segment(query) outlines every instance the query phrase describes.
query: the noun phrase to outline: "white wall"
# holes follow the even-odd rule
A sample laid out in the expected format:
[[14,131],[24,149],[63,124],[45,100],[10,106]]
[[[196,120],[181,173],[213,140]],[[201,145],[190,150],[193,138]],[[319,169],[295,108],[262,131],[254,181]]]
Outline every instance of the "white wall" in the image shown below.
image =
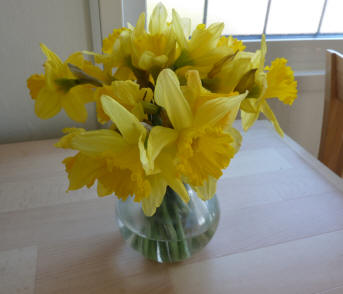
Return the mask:
[[[11,1],[1,1],[0,8],[0,143],[49,138],[60,136],[62,128],[68,126],[76,126],[77,124],[71,120],[63,113],[49,120],[41,120],[34,115],[34,102],[30,97],[26,85],[26,80],[32,73],[39,73],[43,71],[42,65],[45,59],[39,48],[39,43],[43,42],[63,59],[67,58],[71,53],[81,50],[91,50],[91,31],[89,9],[87,0],[15,0]],[[86,125],[87,128],[96,128],[95,109],[90,104],[89,113],[89,118]]]
[[274,99],[270,100],[270,104],[276,115],[282,128],[290,137],[301,145],[314,156],[317,157],[319,149],[323,115],[324,99],[324,75],[320,74],[309,74],[305,75],[297,75],[296,78],[298,82],[298,97],[290,107]]
[[118,28],[122,27],[124,22],[122,16],[123,12],[122,1],[120,0],[99,0],[100,20],[100,21],[101,30],[103,38],[107,37],[112,31],[114,28]]

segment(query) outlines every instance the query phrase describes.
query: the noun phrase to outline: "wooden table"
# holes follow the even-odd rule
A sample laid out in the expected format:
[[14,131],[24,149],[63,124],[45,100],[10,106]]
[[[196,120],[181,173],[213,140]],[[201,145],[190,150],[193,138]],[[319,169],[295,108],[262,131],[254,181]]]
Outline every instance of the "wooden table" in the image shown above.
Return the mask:
[[72,152],[53,148],[53,140],[0,145],[0,294],[19,293],[229,293],[279,294],[308,293],[343,294],[343,184],[339,178],[289,138],[280,139],[266,121],[259,121],[244,137],[242,149],[220,181],[217,192],[221,207],[221,218],[219,227],[213,239],[205,249],[185,262],[172,265],[159,264],[146,260],[126,245],[121,238],[114,220],[114,197],[98,199],[94,189],[77,191],[66,194],[67,180],[61,160]]

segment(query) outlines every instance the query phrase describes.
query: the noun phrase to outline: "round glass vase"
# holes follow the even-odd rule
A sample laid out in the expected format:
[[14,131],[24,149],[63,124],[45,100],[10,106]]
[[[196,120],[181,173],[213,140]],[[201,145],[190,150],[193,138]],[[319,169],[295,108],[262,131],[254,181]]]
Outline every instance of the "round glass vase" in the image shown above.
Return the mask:
[[208,201],[202,201],[188,185],[186,187],[190,197],[190,201],[186,204],[181,199],[172,189],[168,187],[162,203],[153,216],[149,217],[145,216],[141,207],[141,203],[134,202],[131,196],[125,201],[118,199],[116,201],[116,219],[122,235],[132,248],[139,252],[146,258],[162,263],[167,263],[178,262],[188,258],[206,246],[213,236],[218,225],[220,212],[216,195]]

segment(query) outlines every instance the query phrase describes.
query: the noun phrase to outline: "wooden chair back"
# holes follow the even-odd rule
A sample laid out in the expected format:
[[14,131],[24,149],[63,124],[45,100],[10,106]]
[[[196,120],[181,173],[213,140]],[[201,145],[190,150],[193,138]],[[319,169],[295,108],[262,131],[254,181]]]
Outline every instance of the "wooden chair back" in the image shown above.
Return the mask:
[[318,159],[341,177],[343,177],[343,55],[333,50],[327,50],[326,55],[326,65],[325,88],[325,98],[323,118],[322,130],[319,154]]

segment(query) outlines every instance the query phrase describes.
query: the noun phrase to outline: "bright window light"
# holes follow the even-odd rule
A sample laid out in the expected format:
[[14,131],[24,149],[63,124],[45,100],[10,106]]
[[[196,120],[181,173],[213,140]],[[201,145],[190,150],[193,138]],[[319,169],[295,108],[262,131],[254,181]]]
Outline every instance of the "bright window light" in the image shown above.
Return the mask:
[[343,33],[343,22],[342,18],[343,8],[343,1],[341,0],[328,0],[321,28],[321,33]]
[[324,3],[324,0],[286,0],[272,0],[271,3],[266,34],[313,34],[317,32],[320,19]]
[[210,24],[216,22],[225,22],[224,34],[233,35],[247,35],[262,34],[264,26],[268,0],[239,0],[241,1],[233,0],[228,0],[224,1],[220,0],[209,0],[208,3],[207,23]]

